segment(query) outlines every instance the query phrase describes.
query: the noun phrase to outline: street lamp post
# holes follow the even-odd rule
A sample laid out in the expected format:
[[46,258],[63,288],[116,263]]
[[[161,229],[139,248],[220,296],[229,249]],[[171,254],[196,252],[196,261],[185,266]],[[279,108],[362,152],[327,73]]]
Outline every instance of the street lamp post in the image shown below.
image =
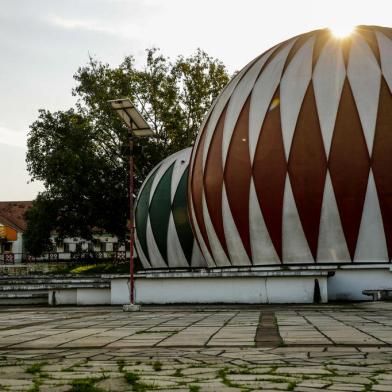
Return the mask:
[[134,175],[133,152],[133,139],[136,137],[146,137],[153,136],[154,133],[143,117],[135,107],[129,98],[124,99],[110,100],[109,102],[112,108],[127,126],[129,139],[129,200],[129,208],[130,252],[130,304],[123,307],[123,311],[131,311],[140,310],[139,306],[135,304],[134,259],[133,251],[134,249],[134,232],[135,228],[133,212],[133,192],[134,188],[133,179]]

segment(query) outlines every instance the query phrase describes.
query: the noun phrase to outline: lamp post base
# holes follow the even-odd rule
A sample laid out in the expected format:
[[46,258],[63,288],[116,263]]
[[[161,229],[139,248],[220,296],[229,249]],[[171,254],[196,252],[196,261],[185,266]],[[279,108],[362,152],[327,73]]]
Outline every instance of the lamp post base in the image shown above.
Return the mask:
[[141,310],[141,306],[136,304],[125,304],[127,305],[123,305],[123,311],[126,312],[136,312]]

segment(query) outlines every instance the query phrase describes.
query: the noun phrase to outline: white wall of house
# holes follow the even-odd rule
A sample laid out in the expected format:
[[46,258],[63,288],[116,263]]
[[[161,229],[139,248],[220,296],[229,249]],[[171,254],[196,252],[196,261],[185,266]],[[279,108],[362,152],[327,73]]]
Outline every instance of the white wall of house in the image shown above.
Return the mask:
[[17,232],[17,241],[12,242],[12,251],[15,255],[15,262],[20,262],[22,261],[23,247],[23,233],[21,232]]
[[[94,235],[92,241],[88,241],[78,237],[74,237],[64,238],[61,243],[56,245],[54,252],[59,253],[59,258],[65,260],[71,258],[71,253],[78,252],[86,252],[90,251],[95,252],[103,252],[106,256],[110,256],[110,253],[115,251],[124,252],[128,250],[126,245],[118,244],[118,238],[114,236],[107,234],[103,234],[101,235]],[[54,243],[58,243],[56,242],[57,237],[54,233],[51,238]]]
[[[59,259],[64,260],[71,259],[71,254],[79,251],[84,252],[92,251],[93,252],[103,252],[105,257],[110,257],[112,252],[116,251],[129,253],[129,250],[127,246],[118,244],[118,238],[107,234],[93,236],[94,241],[87,241],[78,237],[66,238],[63,240],[61,244],[55,246],[53,252],[58,253]],[[14,260],[16,263],[20,263],[25,255],[23,241],[23,233],[19,231],[17,234],[17,241],[10,241],[11,247],[9,252],[14,254]],[[52,235],[51,239],[56,245],[56,235]],[[0,245],[0,254],[4,253],[4,247]]]

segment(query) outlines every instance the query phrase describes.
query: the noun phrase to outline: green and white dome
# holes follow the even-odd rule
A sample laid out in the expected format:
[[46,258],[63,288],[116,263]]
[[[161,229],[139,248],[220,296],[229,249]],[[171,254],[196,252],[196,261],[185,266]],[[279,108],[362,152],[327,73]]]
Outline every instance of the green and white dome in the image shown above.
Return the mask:
[[170,156],[157,165],[145,179],[138,196],[135,207],[136,247],[138,255],[144,268],[177,268],[202,267],[206,265],[193,235],[188,215],[187,196],[188,167],[191,152],[191,148],[187,148]]

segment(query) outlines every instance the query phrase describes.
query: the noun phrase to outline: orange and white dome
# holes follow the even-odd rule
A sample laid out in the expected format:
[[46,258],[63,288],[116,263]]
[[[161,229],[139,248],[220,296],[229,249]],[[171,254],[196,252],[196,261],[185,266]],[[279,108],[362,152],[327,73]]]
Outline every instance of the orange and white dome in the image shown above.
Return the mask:
[[366,262],[389,262],[392,254],[392,29],[373,26],[359,26],[347,39],[336,39],[327,28],[303,34],[277,45],[251,62],[235,76],[216,100],[204,121],[193,149],[188,186],[188,198],[191,221],[202,252],[209,266]]

